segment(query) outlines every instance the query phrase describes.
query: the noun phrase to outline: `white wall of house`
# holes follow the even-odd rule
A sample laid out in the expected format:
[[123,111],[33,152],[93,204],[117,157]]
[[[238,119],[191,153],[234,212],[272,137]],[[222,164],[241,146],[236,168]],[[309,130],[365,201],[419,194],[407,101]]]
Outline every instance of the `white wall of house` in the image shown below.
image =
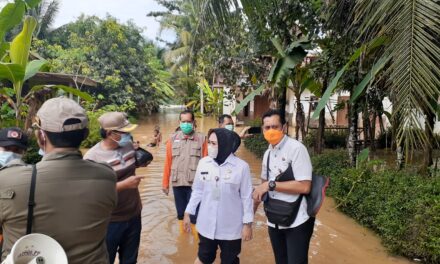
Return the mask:
[[[331,96],[328,105],[329,107],[325,106],[325,117],[327,125],[336,124],[337,113],[333,111],[334,122],[330,112],[336,105],[338,101],[338,96],[346,96],[350,95],[346,92],[341,92]],[[295,120],[296,114],[296,99],[295,95],[293,91],[289,89],[287,96],[288,100],[288,104],[286,107],[286,111],[289,115],[289,123],[294,126],[296,124]],[[314,95],[310,91],[306,89],[301,95],[301,100],[307,123],[307,119],[309,111]],[[312,104],[316,104],[318,100],[313,100]],[[311,120],[311,124],[318,121]],[[313,116],[313,110],[310,115]]]
[[[292,126],[296,125],[295,119],[296,113],[296,99],[293,91],[289,90],[288,93],[288,104],[286,107],[286,111],[289,115],[289,121]],[[301,94],[301,99],[307,123],[307,119],[310,106],[310,100],[313,95],[310,91],[306,90]],[[342,92],[332,95],[330,99],[329,105],[331,109],[334,109],[338,101],[338,96],[349,96],[349,92]],[[386,96],[382,102],[384,111],[391,113],[393,108],[391,101]],[[325,110],[326,115],[325,115],[327,127],[331,125],[333,121],[331,117],[329,108],[327,106]],[[434,126],[434,133],[440,134],[440,122],[438,116]],[[386,115],[385,114],[381,117],[383,118],[385,128],[390,128],[391,124]],[[424,119],[422,115],[418,118],[422,128],[424,129]],[[362,115],[360,114],[358,119],[359,121],[358,126],[362,128]],[[310,124],[312,126],[318,121],[311,120]],[[333,112],[336,121],[338,112]],[[311,114],[313,116],[313,110]],[[381,129],[378,126],[377,129]]]

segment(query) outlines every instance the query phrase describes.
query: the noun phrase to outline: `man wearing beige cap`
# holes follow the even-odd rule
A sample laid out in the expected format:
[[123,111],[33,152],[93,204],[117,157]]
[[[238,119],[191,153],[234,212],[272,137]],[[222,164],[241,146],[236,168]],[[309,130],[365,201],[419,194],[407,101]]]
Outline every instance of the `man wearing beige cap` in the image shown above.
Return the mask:
[[[24,164],[8,164],[0,170],[0,223],[3,230],[4,240],[2,260],[8,255],[15,242],[21,237],[28,233],[43,233],[57,240],[66,252],[69,264],[80,264],[89,263],[108,264],[108,256],[106,248],[105,237],[111,214],[116,205],[116,176],[113,170],[107,165],[84,160],[78,147],[88,134],[88,122],[85,110],[74,101],[66,98],[54,98],[45,102],[37,113],[34,125],[36,138],[40,147],[44,153],[43,160],[36,165],[35,175],[32,166]],[[31,189],[34,189],[34,199],[30,198]],[[31,184],[35,176],[35,185]]]
[[112,215],[107,233],[106,240],[110,263],[113,263],[118,252],[120,264],[131,264],[137,262],[138,249],[140,241],[141,225],[141,212],[142,206],[138,189],[138,185],[143,177],[135,175],[136,165],[135,153],[131,139],[130,133],[138,126],[129,122],[126,115],[120,112],[108,112],[99,117],[98,121],[101,127],[100,132],[103,139],[93,147],[85,154],[84,159],[88,159],[100,162],[105,162],[111,166],[117,175],[118,204]]

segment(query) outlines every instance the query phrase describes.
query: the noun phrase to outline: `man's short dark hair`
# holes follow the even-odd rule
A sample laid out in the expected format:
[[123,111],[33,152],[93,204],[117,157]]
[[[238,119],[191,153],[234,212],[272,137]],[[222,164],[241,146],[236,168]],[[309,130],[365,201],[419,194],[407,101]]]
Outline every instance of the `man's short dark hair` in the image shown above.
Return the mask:
[[195,119],[194,112],[190,110],[186,110],[182,111],[179,115],[179,120],[181,120],[181,116],[185,114],[190,114],[191,116],[192,121],[196,120]]
[[282,125],[286,124],[285,116],[281,114],[281,111],[277,109],[271,109],[269,110],[263,114],[262,118],[262,122],[264,123],[264,119],[268,117],[274,116],[275,115],[279,116],[280,121]]
[[[44,131],[52,145],[55,147],[60,148],[79,148],[82,142],[87,136],[88,132],[88,128],[77,130],[62,132],[52,132]],[[64,125],[69,125],[74,124],[81,123],[81,120],[77,119],[69,119],[65,121]]]
[[232,121],[232,116],[227,114],[224,114],[220,116],[218,120],[219,124],[223,124],[224,123],[224,119],[227,118],[231,119]]
[[107,139],[107,130],[106,130],[102,128],[101,127],[99,131],[101,138],[105,139],[106,137]]

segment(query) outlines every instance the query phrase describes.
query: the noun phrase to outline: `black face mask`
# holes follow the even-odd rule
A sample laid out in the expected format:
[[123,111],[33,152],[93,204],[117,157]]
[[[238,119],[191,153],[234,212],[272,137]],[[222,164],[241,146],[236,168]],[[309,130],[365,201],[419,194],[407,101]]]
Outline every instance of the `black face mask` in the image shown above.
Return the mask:
[[216,128],[218,129],[214,129],[212,133],[215,133],[217,137],[218,147],[218,154],[216,158],[214,159],[219,165],[223,164],[230,154],[234,153],[237,150],[241,143],[241,140],[239,136],[234,132],[228,130],[224,128]]

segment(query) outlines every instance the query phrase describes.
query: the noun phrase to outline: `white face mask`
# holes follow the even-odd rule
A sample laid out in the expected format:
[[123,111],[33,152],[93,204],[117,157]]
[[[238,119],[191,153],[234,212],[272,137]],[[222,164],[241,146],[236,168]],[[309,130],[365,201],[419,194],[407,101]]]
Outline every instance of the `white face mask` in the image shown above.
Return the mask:
[[225,128],[231,131],[234,131],[234,125],[230,124],[229,125],[225,125]]
[[218,147],[215,147],[211,145],[208,145],[208,156],[214,159],[217,157],[218,153]]
[[0,151],[0,167],[4,166],[9,162],[12,160],[17,159],[21,159],[22,157],[22,155],[15,153],[7,151]]

